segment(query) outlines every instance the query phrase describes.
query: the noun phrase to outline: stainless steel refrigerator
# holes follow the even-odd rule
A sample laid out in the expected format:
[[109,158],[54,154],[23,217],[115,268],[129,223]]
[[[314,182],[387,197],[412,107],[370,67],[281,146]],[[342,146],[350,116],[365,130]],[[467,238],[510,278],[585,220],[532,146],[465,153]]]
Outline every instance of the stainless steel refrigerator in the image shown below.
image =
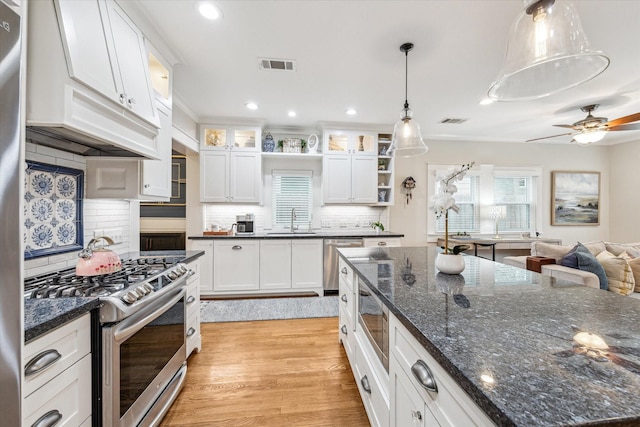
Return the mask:
[[0,418],[0,424],[8,426],[21,426],[21,377],[23,334],[23,255],[21,218],[22,202],[22,182],[24,147],[22,140],[24,134],[21,117],[22,108],[20,104],[22,44],[20,15],[5,3],[0,0]]

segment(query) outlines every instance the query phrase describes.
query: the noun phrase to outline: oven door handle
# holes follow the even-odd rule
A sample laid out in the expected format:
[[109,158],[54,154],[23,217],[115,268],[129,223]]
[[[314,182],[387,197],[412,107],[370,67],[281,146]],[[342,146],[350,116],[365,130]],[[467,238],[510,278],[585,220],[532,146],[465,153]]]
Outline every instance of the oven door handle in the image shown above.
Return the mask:
[[149,306],[145,313],[151,312],[145,315],[139,316],[134,315],[125,319],[113,327],[112,332],[112,336],[116,343],[121,343],[137,332],[149,323],[159,317],[170,308],[177,303],[180,299],[184,297],[186,291],[185,287],[180,287],[170,299],[170,300],[158,306]]

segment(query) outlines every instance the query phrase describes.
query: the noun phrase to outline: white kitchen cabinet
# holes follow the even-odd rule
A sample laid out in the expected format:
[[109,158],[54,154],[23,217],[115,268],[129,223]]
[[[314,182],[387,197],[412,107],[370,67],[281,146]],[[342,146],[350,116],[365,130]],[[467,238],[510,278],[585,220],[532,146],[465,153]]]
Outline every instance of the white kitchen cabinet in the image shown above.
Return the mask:
[[387,154],[391,144],[392,136],[391,134],[378,134],[378,164],[377,168],[378,186],[378,205],[393,205],[394,201],[394,159]]
[[226,151],[242,151],[261,152],[261,136],[262,132],[260,127],[250,126],[240,126],[218,125],[205,124],[201,126],[201,150]]
[[397,247],[401,246],[401,238],[397,237],[382,237],[378,238],[363,238],[363,247]]
[[214,256],[213,271],[214,279],[213,287],[215,292],[255,291],[259,289],[260,281],[260,251],[259,240],[241,239],[231,239],[227,240],[214,240]]
[[261,192],[261,159],[260,152],[242,151],[202,150],[200,154],[200,176],[201,202],[238,203],[259,203]]
[[323,154],[328,155],[353,154],[361,156],[377,156],[377,134],[370,132],[342,130],[326,129],[323,131],[324,143]]
[[213,275],[214,253],[214,249],[213,240],[208,240],[205,239],[201,240],[189,240],[189,250],[204,251],[204,255],[199,258],[199,263],[198,267],[199,271],[199,275],[198,279],[199,281],[200,295],[209,295],[213,293]]
[[323,283],[322,261],[323,257],[323,241],[319,239],[310,239],[272,240],[260,240],[260,290],[281,290],[286,289],[298,291],[314,291],[321,295]]
[[340,256],[339,261],[339,326],[339,340],[343,345],[347,356],[352,367],[355,366],[355,348],[356,342],[355,337],[357,306],[357,299],[354,290],[353,270],[348,265]]
[[39,133],[32,138],[46,139],[50,133],[69,139],[112,145],[150,159],[158,159],[156,139],[160,125],[153,97],[147,66],[147,54],[141,33],[112,0],[95,0],[77,1],[57,0],[32,2],[29,6],[29,21],[27,73],[27,125],[48,133]]
[[171,135],[172,131],[171,110],[162,104],[158,103],[158,109],[161,122],[161,128],[157,137],[158,152],[161,157],[161,160],[143,160],[132,158],[88,157],[86,161],[87,166],[86,175],[86,198],[110,198],[149,201],[168,201],[171,196],[171,170],[172,152]]
[[23,358],[24,364],[23,399],[23,425],[35,425],[36,421],[46,419],[49,423],[43,425],[53,425],[52,420],[58,419],[56,425],[79,425],[91,419],[92,396],[91,371],[91,338],[90,313],[85,314],[29,342],[24,347]]
[[362,330],[358,329],[356,333],[355,358],[355,364],[352,366],[355,380],[371,425],[374,427],[388,427],[390,419],[389,417],[390,411],[388,376],[375,354]]
[[200,320],[200,283],[201,265],[200,258],[199,258],[187,264],[188,268],[194,273],[187,279],[187,286],[185,298],[185,312],[186,322],[185,326],[186,340],[186,353],[187,357],[195,350],[200,353],[201,345]]
[[[391,312],[389,316],[391,395],[391,419],[396,422],[391,426],[402,427],[413,424],[404,424],[405,419],[416,423],[420,417],[416,414],[412,416],[411,411],[420,411],[423,422],[434,418],[438,424],[430,424],[425,422],[424,426],[433,425],[456,427],[456,426],[491,426],[495,425],[443,368],[409,332]],[[430,374],[436,390],[428,390],[424,381],[414,374],[413,370],[423,373],[422,377],[426,378]]]
[[292,288],[295,290],[317,290],[319,295],[323,295],[323,239],[296,239],[292,241],[291,268],[291,274]]
[[367,204],[375,204],[377,201],[377,186],[376,175],[377,161],[376,157],[368,156],[360,156],[347,154],[341,155],[332,154],[334,155],[325,155],[323,161],[323,202],[326,204],[352,203]]
[[260,240],[260,289],[265,290],[271,289],[276,290],[287,289],[291,289],[292,279],[291,270],[292,262],[291,258],[292,252],[292,240]]

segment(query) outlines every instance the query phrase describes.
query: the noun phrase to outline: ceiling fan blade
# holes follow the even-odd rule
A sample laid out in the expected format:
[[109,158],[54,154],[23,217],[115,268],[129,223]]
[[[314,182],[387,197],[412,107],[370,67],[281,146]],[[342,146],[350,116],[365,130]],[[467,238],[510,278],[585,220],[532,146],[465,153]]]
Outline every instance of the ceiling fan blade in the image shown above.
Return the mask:
[[524,142],[531,142],[546,139],[562,136],[572,135],[574,134],[572,131],[571,133],[567,133],[555,135],[538,138],[527,140]]
[[613,127],[607,127],[608,131],[617,131],[636,130],[640,130],[640,123],[636,123],[632,124],[626,124],[620,125]]
[[624,124],[640,120],[640,112],[634,114],[616,119],[610,121],[606,124],[609,128],[618,126]]
[[575,126],[571,125],[566,125],[563,124],[559,125],[554,125],[552,126],[559,127],[568,128],[572,129],[577,130]]

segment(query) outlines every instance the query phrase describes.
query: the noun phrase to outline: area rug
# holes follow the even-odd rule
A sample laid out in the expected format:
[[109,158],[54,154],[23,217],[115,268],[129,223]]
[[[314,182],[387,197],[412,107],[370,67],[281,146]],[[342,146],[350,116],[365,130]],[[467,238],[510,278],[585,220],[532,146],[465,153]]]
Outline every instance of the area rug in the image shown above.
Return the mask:
[[326,296],[324,297],[284,298],[231,299],[227,300],[210,300],[201,302],[201,322],[225,322],[306,318],[329,317],[338,317],[338,296]]

